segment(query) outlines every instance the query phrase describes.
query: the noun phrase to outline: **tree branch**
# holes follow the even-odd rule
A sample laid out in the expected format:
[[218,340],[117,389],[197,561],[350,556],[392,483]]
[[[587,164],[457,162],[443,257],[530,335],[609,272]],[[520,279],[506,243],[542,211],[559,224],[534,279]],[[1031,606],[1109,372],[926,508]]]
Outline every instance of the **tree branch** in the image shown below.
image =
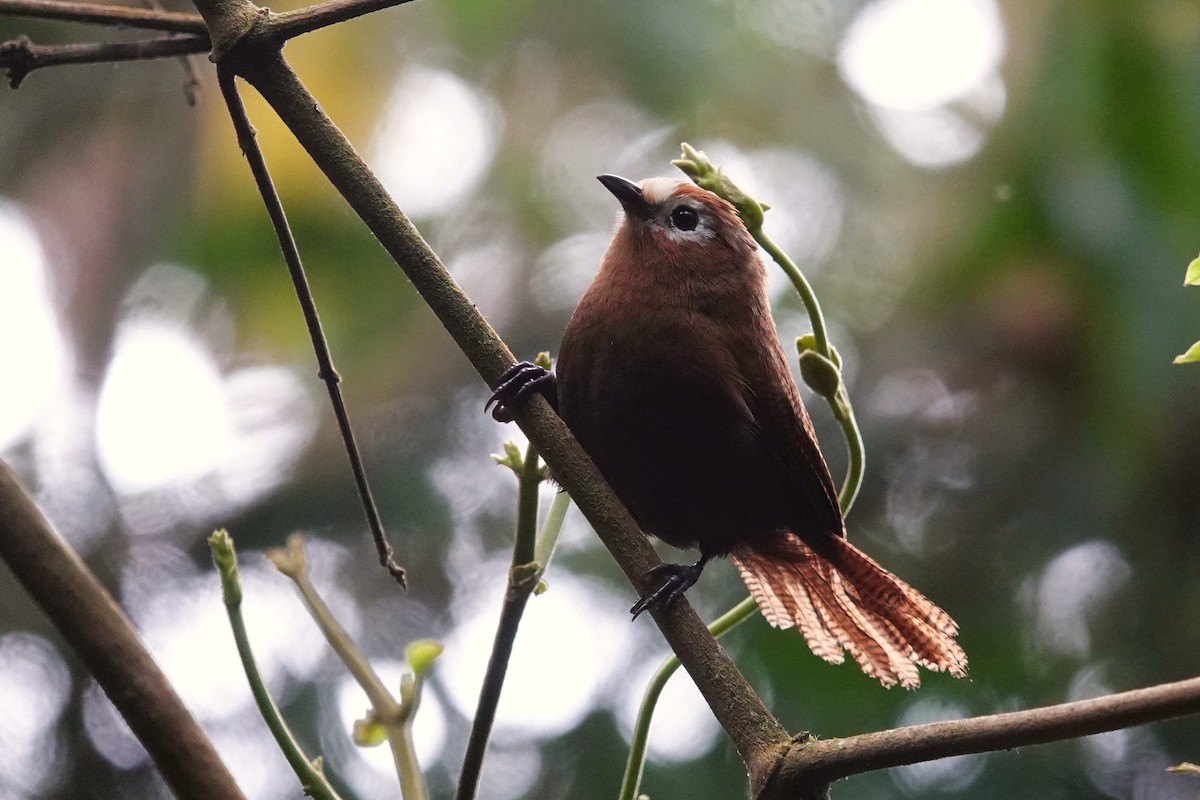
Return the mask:
[[305,8],[273,15],[267,23],[270,32],[282,41],[379,10],[396,6],[409,2],[411,0],[329,0]]
[[202,18],[197,15],[121,6],[47,0],[0,0],[0,15],[21,16],[35,18],[149,29],[166,32],[207,35],[207,29]]
[[141,641],[128,618],[87,567],[53,529],[8,466],[0,460],[0,556],[35,602],[42,608],[104,690],[156,764],[179,800],[246,800],[200,727],[176,694]]
[[899,728],[840,739],[819,740],[796,743],[783,759],[780,768],[760,796],[760,800],[777,800],[794,796],[798,786],[823,786],[834,780],[869,771],[952,756],[1009,749],[1085,736],[1200,712],[1200,677],[1187,680],[1043,708]]
[[6,69],[11,88],[17,89],[28,74],[36,69],[67,64],[82,64],[152,59],[178,56],[209,51],[210,45],[207,35],[193,35],[171,36],[124,42],[53,45],[40,45],[33,42],[24,34],[15,39],[0,44],[0,68]]

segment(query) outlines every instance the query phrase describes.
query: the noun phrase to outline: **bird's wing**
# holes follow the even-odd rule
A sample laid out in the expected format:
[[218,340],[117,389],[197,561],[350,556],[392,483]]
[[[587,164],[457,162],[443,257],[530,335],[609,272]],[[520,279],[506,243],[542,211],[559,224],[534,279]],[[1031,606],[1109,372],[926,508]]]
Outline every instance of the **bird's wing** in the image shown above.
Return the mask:
[[752,354],[754,364],[747,364],[748,384],[752,394],[749,400],[764,450],[779,468],[784,489],[795,501],[796,519],[787,522],[799,534],[824,533],[845,537],[845,529],[836,489],[828,467],[822,454],[812,424],[787,365],[782,349],[777,346]]

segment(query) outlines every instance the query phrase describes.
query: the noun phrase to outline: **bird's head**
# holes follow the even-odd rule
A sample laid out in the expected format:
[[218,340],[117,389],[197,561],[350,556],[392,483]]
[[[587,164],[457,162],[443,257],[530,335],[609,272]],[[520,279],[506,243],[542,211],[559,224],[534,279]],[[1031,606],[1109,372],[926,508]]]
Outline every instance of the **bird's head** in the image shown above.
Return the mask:
[[602,175],[597,178],[621,203],[624,213],[618,228],[618,242],[623,231],[631,236],[628,245],[643,250],[655,250],[671,256],[693,259],[704,253],[715,255],[723,251],[745,257],[756,250],[755,243],[731,204],[712,193],[686,180],[661,177],[649,178],[637,183],[615,175]]

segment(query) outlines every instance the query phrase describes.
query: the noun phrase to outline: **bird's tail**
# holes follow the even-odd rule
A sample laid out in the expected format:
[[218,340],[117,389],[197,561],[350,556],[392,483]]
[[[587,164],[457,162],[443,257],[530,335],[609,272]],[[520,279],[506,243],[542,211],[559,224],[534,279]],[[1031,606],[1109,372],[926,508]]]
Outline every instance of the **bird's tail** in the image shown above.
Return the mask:
[[768,622],[778,628],[799,627],[813,652],[830,663],[842,663],[847,649],[865,673],[889,687],[896,683],[911,690],[921,684],[917,665],[964,678],[968,659],[956,641],[957,625],[946,612],[841,537],[824,537],[813,547],[790,531],[766,543],[739,546],[730,555]]

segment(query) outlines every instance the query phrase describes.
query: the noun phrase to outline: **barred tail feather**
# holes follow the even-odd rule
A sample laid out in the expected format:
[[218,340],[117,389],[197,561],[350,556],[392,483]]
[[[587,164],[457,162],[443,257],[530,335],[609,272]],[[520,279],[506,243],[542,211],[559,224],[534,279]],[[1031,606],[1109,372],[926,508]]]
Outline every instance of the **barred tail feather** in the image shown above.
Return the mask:
[[738,546],[730,556],[768,622],[779,629],[798,627],[814,653],[832,664],[842,663],[847,650],[866,674],[887,687],[897,684],[910,689],[920,686],[918,665],[964,678],[968,658],[954,639],[958,624],[944,611],[841,537],[822,538],[815,548],[790,531],[766,543]]

